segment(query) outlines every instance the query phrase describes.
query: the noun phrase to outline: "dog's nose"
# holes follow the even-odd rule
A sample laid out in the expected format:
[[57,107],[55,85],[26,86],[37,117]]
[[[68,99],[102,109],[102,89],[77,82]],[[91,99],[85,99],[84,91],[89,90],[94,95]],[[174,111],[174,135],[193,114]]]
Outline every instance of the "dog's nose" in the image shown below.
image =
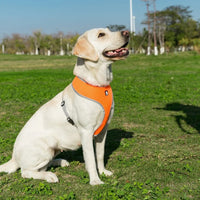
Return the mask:
[[129,38],[129,31],[125,30],[126,31],[121,31],[122,36],[126,36],[124,37]]

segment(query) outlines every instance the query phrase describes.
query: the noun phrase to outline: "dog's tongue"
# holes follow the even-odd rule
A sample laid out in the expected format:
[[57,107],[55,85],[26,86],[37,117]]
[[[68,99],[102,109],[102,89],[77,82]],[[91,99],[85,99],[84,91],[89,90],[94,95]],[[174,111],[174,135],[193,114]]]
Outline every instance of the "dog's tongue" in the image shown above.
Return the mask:
[[126,48],[121,48],[114,50],[118,53],[122,51],[122,50]]

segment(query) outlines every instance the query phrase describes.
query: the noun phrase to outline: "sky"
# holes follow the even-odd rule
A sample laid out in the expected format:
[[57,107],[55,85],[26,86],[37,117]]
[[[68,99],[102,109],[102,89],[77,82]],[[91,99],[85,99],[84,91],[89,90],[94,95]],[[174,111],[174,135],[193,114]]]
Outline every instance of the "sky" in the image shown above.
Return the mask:
[[[48,34],[53,34],[61,31],[66,34],[75,33],[81,34],[87,30],[94,28],[106,27],[106,26],[115,24],[120,25],[125,25],[130,30],[130,0],[0,0],[0,43],[3,37],[10,36],[14,33],[18,33],[24,35],[32,35],[33,32],[39,30],[43,33]],[[200,8],[200,0],[156,0],[156,10],[162,10],[167,7],[173,5],[177,5],[190,6],[190,10],[192,10],[192,18],[195,20],[200,20],[200,16],[199,12]],[[140,24],[145,18],[146,6],[144,2],[140,0],[132,0],[132,4],[133,14],[136,18],[136,32],[142,31],[143,27],[145,26]],[[149,9],[153,11],[152,5]]]

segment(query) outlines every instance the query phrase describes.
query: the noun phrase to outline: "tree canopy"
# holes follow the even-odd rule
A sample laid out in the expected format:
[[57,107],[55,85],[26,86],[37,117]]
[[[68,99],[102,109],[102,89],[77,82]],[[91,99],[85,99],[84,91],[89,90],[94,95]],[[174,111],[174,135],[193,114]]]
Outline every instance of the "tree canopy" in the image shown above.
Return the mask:
[[[174,48],[178,48],[180,45],[183,51],[184,50],[186,46],[195,46],[197,42],[195,41],[200,40],[200,22],[194,20],[191,16],[192,11],[191,11],[189,6],[185,7],[185,6],[178,5],[176,6],[172,6],[168,7],[163,10],[159,11],[156,11],[156,33],[160,48],[165,47],[169,49]],[[150,31],[151,37],[152,39],[154,20],[154,12],[150,12],[148,20],[148,13],[146,13],[146,19],[142,23],[151,26]],[[145,37],[146,32],[142,32],[141,34],[140,32],[141,37]]]
[[2,44],[3,44],[5,49],[5,53],[10,54],[16,53],[19,54],[31,54],[40,55],[38,54],[45,55],[60,54],[61,50],[63,50],[67,55],[71,51],[79,35],[77,34],[69,34],[65,35],[61,32],[59,32],[55,34],[43,34],[43,33],[39,31],[34,31],[32,36],[22,36],[19,34],[14,34],[11,36],[4,37]]

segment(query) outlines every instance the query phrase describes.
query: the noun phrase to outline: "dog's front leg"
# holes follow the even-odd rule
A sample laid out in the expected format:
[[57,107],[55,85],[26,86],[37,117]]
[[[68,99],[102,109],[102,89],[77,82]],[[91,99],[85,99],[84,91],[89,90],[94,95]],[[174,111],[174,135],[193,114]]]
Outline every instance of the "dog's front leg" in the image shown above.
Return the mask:
[[105,145],[106,138],[107,134],[107,130],[102,131],[99,135],[95,137],[96,154],[97,163],[99,172],[101,174],[105,173],[104,174],[107,176],[111,176],[113,174],[112,172],[105,169],[104,163],[104,159]]
[[88,171],[90,179],[90,184],[92,185],[96,185],[103,184],[103,183],[100,179],[98,175],[97,170],[95,159],[93,143],[93,132],[91,132],[85,129],[80,129],[81,139],[83,151],[84,161],[85,159],[86,170]]

